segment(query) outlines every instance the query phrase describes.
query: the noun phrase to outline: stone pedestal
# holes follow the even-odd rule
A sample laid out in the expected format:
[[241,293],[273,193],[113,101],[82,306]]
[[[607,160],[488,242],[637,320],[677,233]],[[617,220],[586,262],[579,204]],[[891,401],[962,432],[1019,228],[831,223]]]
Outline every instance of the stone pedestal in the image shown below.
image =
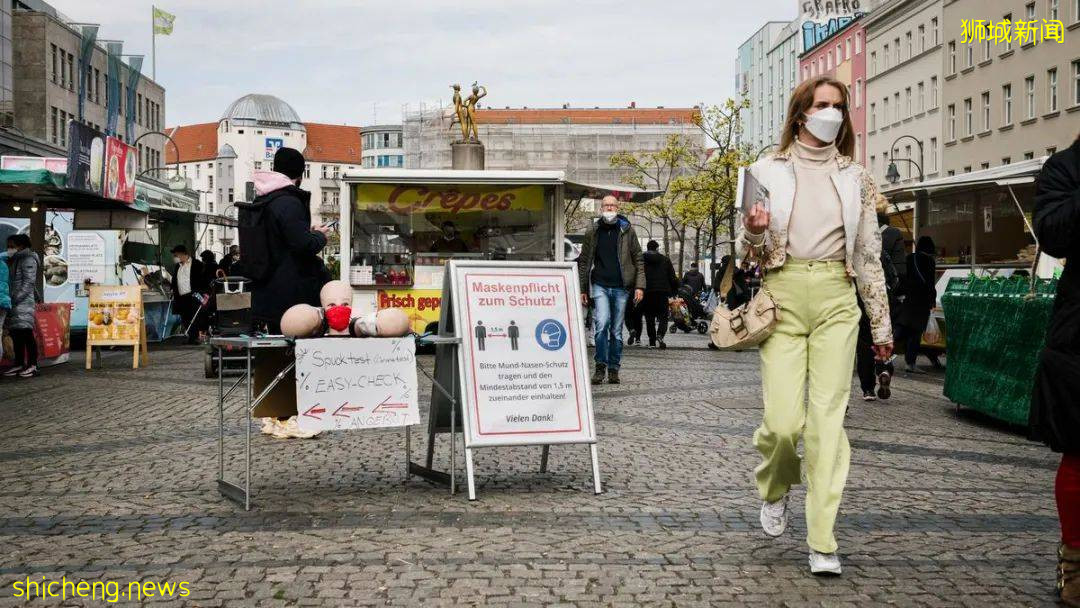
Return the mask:
[[457,170],[485,170],[485,152],[483,144],[477,141],[458,141],[451,143],[452,159],[452,169]]

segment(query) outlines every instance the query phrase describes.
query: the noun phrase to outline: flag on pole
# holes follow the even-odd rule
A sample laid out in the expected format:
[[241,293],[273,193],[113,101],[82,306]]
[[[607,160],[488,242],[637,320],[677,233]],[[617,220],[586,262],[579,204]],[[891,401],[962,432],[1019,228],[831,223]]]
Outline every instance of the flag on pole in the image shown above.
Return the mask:
[[173,24],[175,16],[156,7],[153,7],[153,34],[171,35],[173,29]]

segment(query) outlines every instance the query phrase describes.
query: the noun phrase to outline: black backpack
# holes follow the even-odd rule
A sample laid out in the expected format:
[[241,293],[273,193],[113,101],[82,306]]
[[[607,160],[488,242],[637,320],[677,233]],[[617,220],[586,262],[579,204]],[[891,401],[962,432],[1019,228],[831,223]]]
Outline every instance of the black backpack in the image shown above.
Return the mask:
[[268,201],[250,202],[236,202],[234,206],[238,207],[237,226],[239,244],[241,253],[240,259],[233,264],[230,270],[232,274],[245,277],[255,282],[261,282],[269,278],[274,267],[270,243],[273,239],[273,223]]

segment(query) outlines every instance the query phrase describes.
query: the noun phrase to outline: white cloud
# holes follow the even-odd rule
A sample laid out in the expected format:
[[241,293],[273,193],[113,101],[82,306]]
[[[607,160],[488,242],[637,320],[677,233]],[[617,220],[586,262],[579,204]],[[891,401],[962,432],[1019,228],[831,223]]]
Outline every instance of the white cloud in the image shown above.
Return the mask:
[[[623,106],[634,100],[641,106],[680,106],[720,102],[733,93],[736,48],[768,19],[792,18],[796,9],[794,0],[760,0],[753,2],[665,0],[467,0],[460,2],[405,0],[382,2],[336,0],[236,0],[215,3],[204,0],[154,0],[162,8],[176,15],[174,35],[157,37],[157,76],[167,91],[166,112],[169,125],[216,120],[232,100],[250,92],[270,93],[288,101],[306,121],[364,124],[371,122],[377,109],[379,123],[399,120],[403,104],[448,102],[451,83],[479,81],[491,90],[487,100],[493,106]],[[146,53],[149,72],[151,2],[134,0],[88,3],[83,0],[52,0],[53,6],[74,20],[101,23],[100,37],[125,40],[125,53]]]

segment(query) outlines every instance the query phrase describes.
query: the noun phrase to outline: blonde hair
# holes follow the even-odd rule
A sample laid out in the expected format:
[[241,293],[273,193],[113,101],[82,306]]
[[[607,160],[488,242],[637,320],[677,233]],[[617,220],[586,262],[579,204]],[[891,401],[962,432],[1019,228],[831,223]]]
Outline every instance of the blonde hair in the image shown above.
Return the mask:
[[855,138],[854,131],[849,111],[849,92],[847,86],[843,83],[830,76],[822,75],[805,81],[798,85],[791,95],[788,106],[787,115],[781,134],[779,147],[780,151],[787,151],[793,144],[798,135],[798,129],[806,111],[812,107],[815,92],[818,87],[827,85],[835,87],[841,93],[843,121],[835,142],[839,153],[850,157],[854,156]]

